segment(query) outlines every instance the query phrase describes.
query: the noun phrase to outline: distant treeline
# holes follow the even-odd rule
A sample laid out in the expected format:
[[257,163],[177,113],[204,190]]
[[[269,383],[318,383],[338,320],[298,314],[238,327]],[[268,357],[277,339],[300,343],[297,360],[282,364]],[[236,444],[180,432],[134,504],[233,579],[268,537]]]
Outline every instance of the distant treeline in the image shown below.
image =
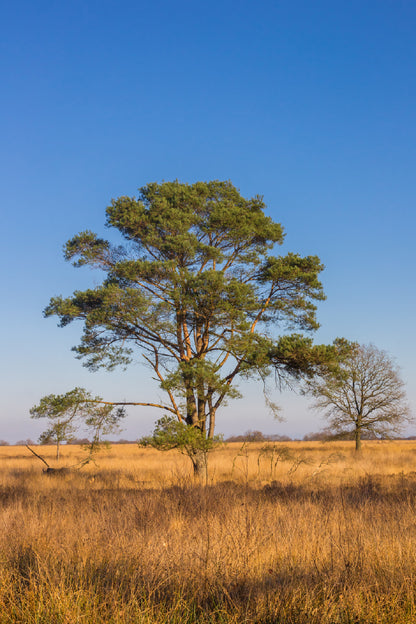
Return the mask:
[[270,434],[264,434],[260,431],[255,431],[250,430],[241,435],[236,435],[226,438],[225,442],[252,442],[275,441],[292,441],[292,438],[286,435]]
[[[341,436],[332,434],[329,430],[308,433],[301,438],[292,438],[286,435],[272,434],[264,434],[262,431],[250,430],[243,434],[230,436],[225,439],[225,442],[238,442],[242,443],[247,442],[262,442],[275,441],[279,442],[296,441],[319,441],[342,440],[354,440],[353,433]],[[123,444],[136,444],[138,440],[119,439],[107,442],[112,445]],[[381,438],[370,432],[363,432],[362,436],[362,440],[393,439],[391,438]],[[67,443],[71,445],[87,445],[91,443],[86,437],[79,439],[75,439]],[[30,439],[24,439],[12,444],[16,446],[37,445],[38,443]],[[398,440],[416,440],[416,434],[410,436],[393,438]],[[10,442],[0,439],[0,446],[11,446]]]
[[[325,430],[317,432],[312,432],[304,435],[302,439],[298,438],[292,438],[286,435],[270,434],[264,434],[260,431],[252,431],[250,430],[241,435],[236,435],[228,437],[225,441],[228,442],[256,442],[279,441],[318,441],[341,440],[354,440],[354,432],[349,433],[345,433],[342,435],[335,435],[329,430]],[[362,432],[362,440],[392,439],[390,438],[381,438],[373,433],[371,432]],[[393,438],[395,439],[410,440],[415,440],[416,436],[410,436],[406,437]]]

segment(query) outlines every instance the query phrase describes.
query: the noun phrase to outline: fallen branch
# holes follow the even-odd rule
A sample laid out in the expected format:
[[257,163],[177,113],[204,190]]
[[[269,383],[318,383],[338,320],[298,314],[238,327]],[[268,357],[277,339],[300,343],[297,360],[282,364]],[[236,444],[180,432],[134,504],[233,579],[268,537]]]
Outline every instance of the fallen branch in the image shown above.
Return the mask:
[[56,474],[65,474],[69,472],[70,472],[70,468],[66,467],[56,468],[50,467],[46,460],[40,455],[27,445],[26,444],[26,448],[46,465],[46,469],[43,469],[43,472],[47,474],[55,473]]
[[45,459],[34,451],[34,450],[27,445],[26,444],[26,448],[34,455],[39,459],[47,466],[47,470],[53,470],[49,465]]

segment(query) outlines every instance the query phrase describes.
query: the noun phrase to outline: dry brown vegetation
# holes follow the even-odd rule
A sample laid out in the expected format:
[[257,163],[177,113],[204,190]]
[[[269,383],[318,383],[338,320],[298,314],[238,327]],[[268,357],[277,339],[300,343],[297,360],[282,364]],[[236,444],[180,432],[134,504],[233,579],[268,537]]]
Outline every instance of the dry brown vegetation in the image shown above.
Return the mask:
[[[365,442],[362,457],[355,458],[351,443],[292,443],[229,445],[212,452],[208,485],[192,483],[190,460],[173,452],[163,453],[130,445],[118,445],[98,456],[96,465],[88,465],[82,472],[48,476],[42,473],[42,465],[23,447],[0,447],[0,623],[74,624],[79,623],[232,623],[331,624],[412,623],[416,622],[416,442]],[[63,447],[61,465],[75,463],[83,455],[78,447]],[[49,463],[53,465],[54,447],[42,447]]]

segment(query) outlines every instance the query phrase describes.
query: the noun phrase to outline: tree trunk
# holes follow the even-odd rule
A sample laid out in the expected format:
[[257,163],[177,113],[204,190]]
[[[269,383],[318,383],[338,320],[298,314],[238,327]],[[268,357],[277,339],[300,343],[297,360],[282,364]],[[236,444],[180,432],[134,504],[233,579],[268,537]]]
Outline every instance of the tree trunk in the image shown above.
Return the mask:
[[355,450],[356,452],[360,452],[362,447],[361,444],[361,429],[360,427],[356,427],[355,432]]
[[59,461],[60,455],[60,443],[58,439],[56,447],[56,460]]
[[205,481],[207,484],[208,478],[208,466],[207,462],[208,458],[207,456],[207,452],[203,450],[195,450],[190,457],[192,461],[194,478],[200,481]]
[[206,406],[206,400],[204,394],[204,388],[202,383],[198,383],[197,392],[198,399],[197,403],[198,407],[198,426],[201,430],[203,434],[205,434],[206,428],[206,418],[205,414]]
[[189,373],[183,373],[183,376],[182,376],[185,388],[186,402],[186,421],[188,425],[198,426],[198,414],[197,405],[194,392],[194,388],[192,382],[192,375],[189,375]]
[[215,419],[216,411],[212,405],[210,405],[210,412],[209,414],[210,418],[209,422],[208,439],[212,440],[214,438],[215,424]]

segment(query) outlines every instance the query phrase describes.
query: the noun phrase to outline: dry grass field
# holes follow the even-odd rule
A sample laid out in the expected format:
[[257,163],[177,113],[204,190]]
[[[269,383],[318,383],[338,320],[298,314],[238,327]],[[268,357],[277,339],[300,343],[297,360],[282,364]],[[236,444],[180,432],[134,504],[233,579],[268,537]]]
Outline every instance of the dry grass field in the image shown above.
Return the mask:
[[[360,458],[355,458],[351,443],[292,443],[229,444],[211,453],[208,483],[203,485],[192,482],[190,460],[174,452],[164,453],[131,445],[114,445],[81,471],[49,476],[42,473],[42,464],[23,447],[0,447],[0,623],[61,624],[91,623],[98,624],[226,623],[301,624],[415,624],[416,618],[416,442],[366,442]],[[63,447],[60,465],[72,465],[83,456],[79,447]],[[53,463],[54,447],[42,447],[41,452]]]

